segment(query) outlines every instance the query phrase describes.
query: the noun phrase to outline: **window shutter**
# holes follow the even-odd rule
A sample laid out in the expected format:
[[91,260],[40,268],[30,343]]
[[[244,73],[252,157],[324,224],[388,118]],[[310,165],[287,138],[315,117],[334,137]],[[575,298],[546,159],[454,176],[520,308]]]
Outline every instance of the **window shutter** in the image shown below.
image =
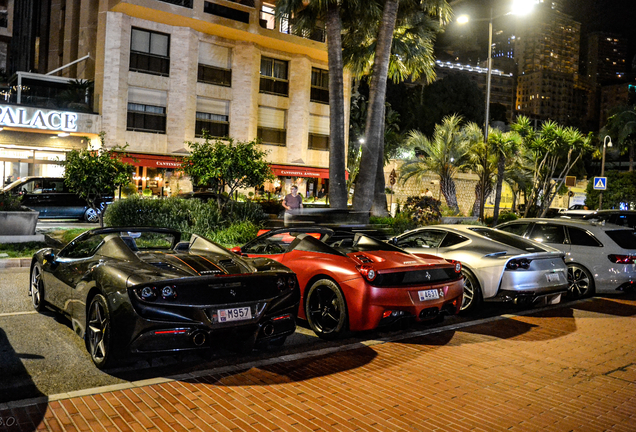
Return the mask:
[[260,127],[283,130],[286,129],[285,124],[285,115],[286,111],[285,110],[273,108],[269,107],[259,106],[258,111],[258,126]]
[[205,65],[218,67],[226,69],[231,69],[231,53],[230,48],[204,42],[199,42],[199,53],[198,62]]
[[228,116],[229,114],[229,101],[206,98],[201,97],[197,97],[197,101],[196,110],[198,112],[221,115]]
[[325,116],[321,116],[315,115],[310,114],[309,119],[309,133],[313,134],[322,135],[330,135],[329,122],[329,117]]
[[128,92],[128,103],[167,107],[167,92],[163,91],[143,88],[133,87],[129,87]]

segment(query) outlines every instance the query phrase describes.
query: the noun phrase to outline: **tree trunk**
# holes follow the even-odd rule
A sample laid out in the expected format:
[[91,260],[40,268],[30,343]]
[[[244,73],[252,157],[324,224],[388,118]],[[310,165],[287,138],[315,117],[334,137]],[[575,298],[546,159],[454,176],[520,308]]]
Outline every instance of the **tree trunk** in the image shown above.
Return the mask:
[[634,148],[634,144],[630,144],[629,147],[629,170],[627,171],[631,172],[633,171],[634,159],[634,152],[635,154]]
[[370,211],[374,200],[379,161],[380,147],[383,143],[384,131],[384,110],[388,70],[393,32],[395,27],[399,0],[386,0],[383,12],[382,22],[379,29],[372,75],[369,92],[370,95],[366,122],[365,135],[366,141],[363,148],[359,172],[354,193],[353,204],[354,208],[359,211]]
[[[389,212],[387,210],[387,203],[385,189],[386,191],[386,186],[384,172],[384,140],[383,138],[379,147],[377,170],[375,182],[375,189],[371,213],[373,216],[384,217],[389,216]],[[384,108],[382,118],[383,122],[382,129],[383,133],[385,129],[385,105]],[[384,133],[381,135],[384,137]]]
[[455,184],[452,178],[440,177],[440,189],[447,203],[448,207],[457,213],[459,212],[459,209],[456,196],[456,189]]
[[475,217],[479,217],[480,212],[481,200],[481,181],[479,181],[475,187],[475,200],[473,205],[472,216]]
[[498,219],[500,203],[501,199],[503,180],[503,176],[505,168],[505,157],[500,154],[499,157],[497,170],[498,170],[497,176],[496,193],[494,207],[493,220],[492,225],[496,226]]
[[341,32],[341,23],[338,4],[334,2],[329,2],[326,21],[329,65],[329,91],[330,125],[329,184],[329,192],[330,206],[334,208],[347,208],[348,197],[345,174],[346,146],[344,124],[345,112],[344,108],[343,69]]

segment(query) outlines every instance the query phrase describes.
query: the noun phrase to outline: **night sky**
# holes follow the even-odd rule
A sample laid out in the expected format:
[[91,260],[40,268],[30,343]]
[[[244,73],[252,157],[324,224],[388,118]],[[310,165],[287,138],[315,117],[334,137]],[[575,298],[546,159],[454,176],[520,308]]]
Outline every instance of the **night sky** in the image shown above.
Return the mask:
[[[581,23],[581,36],[582,46],[581,55],[585,55],[587,34],[596,31],[603,31],[617,34],[628,38],[628,55],[627,60],[628,70],[636,53],[636,0],[557,0],[561,5],[562,11],[571,16],[577,21]],[[485,18],[489,16],[489,10],[492,6],[495,15],[503,13],[511,4],[513,0],[452,0],[448,2],[452,5],[456,17],[465,13],[473,17]],[[484,53],[480,56],[484,58],[487,45],[487,23],[474,24],[475,37],[480,39],[479,44],[483,49]],[[447,30],[447,34],[440,39],[442,43],[456,36],[452,24]],[[631,70],[636,73],[636,65]],[[495,28],[499,24],[495,21]]]

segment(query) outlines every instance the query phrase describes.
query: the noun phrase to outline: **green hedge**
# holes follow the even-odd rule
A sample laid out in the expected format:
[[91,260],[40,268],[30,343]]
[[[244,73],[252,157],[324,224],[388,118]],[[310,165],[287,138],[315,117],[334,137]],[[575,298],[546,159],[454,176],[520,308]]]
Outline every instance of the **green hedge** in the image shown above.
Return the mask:
[[214,201],[204,202],[197,199],[182,199],[173,197],[165,199],[145,199],[138,196],[132,196],[125,199],[119,200],[109,205],[104,215],[104,222],[106,226],[133,226],[163,227],[175,229],[183,233],[184,239],[188,238],[194,233],[205,237],[229,247],[242,244],[254,238],[262,221],[267,218],[259,204],[248,202],[243,203],[233,202],[228,203],[224,212],[220,213]]

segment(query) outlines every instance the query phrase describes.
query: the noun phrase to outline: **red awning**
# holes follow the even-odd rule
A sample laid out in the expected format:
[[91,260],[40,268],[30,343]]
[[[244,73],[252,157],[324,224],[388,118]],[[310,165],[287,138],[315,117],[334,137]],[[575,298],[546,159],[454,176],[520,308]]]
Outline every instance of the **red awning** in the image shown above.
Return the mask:
[[318,168],[301,166],[285,165],[278,165],[272,164],[270,166],[274,175],[279,176],[299,177],[310,178],[329,178],[329,170],[326,168]]
[[165,155],[153,155],[147,154],[127,153],[127,156],[122,157],[121,160],[134,166],[142,166],[156,168],[181,168],[181,158]]

